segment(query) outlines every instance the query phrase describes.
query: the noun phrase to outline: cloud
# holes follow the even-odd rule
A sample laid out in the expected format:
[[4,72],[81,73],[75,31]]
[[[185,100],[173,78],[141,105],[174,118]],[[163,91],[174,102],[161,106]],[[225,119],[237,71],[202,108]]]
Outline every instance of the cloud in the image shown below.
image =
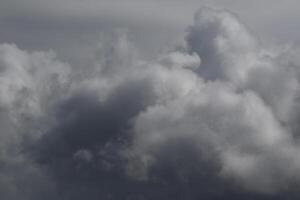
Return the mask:
[[38,123],[39,119],[43,118],[46,107],[51,106],[51,102],[58,98],[59,90],[65,85],[68,74],[69,68],[66,64],[56,61],[52,53],[36,52],[30,53],[19,49],[15,45],[5,44],[0,45],[0,60],[1,66],[0,85],[1,133],[0,152],[1,170],[0,174],[1,178],[0,188],[1,192],[1,199],[10,199],[55,198],[51,193],[55,187],[50,177],[41,170],[39,166],[24,153],[24,148],[23,143],[30,139],[34,140],[40,136],[42,130],[39,130]]
[[[232,178],[246,189],[266,193],[270,193],[287,189],[299,180],[299,161],[297,157],[299,150],[289,124],[292,117],[291,111],[297,107],[297,99],[299,87],[297,73],[298,67],[282,61],[284,56],[284,50],[278,53],[274,50],[263,49],[255,39],[239,21],[231,13],[208,8],[202,8],[195,14],[195,23],[189,29],[187,37],[187,48],[191,53],[196,52],[201,59],[201,65],[196,69],[192,70],[172,68],[164,77],[157,80],[157,104],[150,106],[135,119],[135,138],[133,154],[139,155],[141,160],[128,168],[138,173],[136,164],[147,168],[156,164],[158,157],[170,142],[187,141],[191,148],[198,149],[199,154],[209,154],[206,156],[215,158],[220,168],[219,176],[226,178]],[[145,176],[143,169],[138,176]],[[175,74],[181,74],[174,81]],[[186,92],[182,92],[183,84],[185,87]],[[161,88],[168,88],[161,93]],[[163,74],[163,70],[156,74]],[[177,86],[178,81],[182,87]]]
[[3,199],[92,199],[198,199],[202,197],[209,199],[280,199],[282,194],[290,199],[297,199],[296,190],[300,180],[300,161],[298,157],[300,151],[297,138],[298,126],[299,64],[293,54],[295,49],[282,47],[271,49],[264,48],[238,19],[230,12],[203,7],[195,15],[194,24],[188,28],[184,47],[163,53],[156,59],[146,61],[140,58],[137,50],[130,42],[126,34],[121,31],[110,37],[103,37],[97,49],[90,56],[91,60],[83,68],[71,66],[58,60],[53,52],[30,52],[23,50],[12,44],[0,44],[0,124],[2,130],[0,136],[0,189]]

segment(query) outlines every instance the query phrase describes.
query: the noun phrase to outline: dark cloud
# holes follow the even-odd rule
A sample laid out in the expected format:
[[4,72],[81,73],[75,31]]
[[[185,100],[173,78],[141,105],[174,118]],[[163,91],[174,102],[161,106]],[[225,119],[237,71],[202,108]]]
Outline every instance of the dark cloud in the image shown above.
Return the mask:
[[300,161],[298,157],[300,151],[297,137],[298,127],[299,63],[294,56],[296,50],[279,47],[272,49],[264,48],[233,15],[225,11],[203,7],[196,13],[193,25],[188,28],[185,44],[176,50],[159,55],[157,59],[146,61],[139,57],[138,51],[122,31],[108,38],[104,36],[94,50],[90,52],[86,65],[73,67],[58,60],[53,52],[31,52],[23,50],[12,44],[0,44],[0,197],[5,200],[32,199],[56,199],[61,200],[78,199],[126,199],[131,200],[178,199],[182,200],[211,199],[299,199],[298,188],[300,180]]

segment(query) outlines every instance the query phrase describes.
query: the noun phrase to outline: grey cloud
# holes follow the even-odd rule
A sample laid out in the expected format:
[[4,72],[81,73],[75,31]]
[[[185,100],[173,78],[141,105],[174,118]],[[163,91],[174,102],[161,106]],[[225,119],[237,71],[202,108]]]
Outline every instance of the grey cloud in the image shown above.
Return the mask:
[[[42,105],[47,101],[49,106],[51,101],[48,101],[49,95],[54,95],[53,89],[58,92],[60,87],[62,87],[66,80],[69,68],[64,64],[55,60],[53,54],[41,52],[28,53],[19,49],[14,45],[2,44],[0,48],[1,72],[0,80],[1,84],[0,106],[1,110],[1,138],[0,147],[1,173],[0,171],[1,181],[0,187],[2,199],[21,199],[43,198],[47,199],[55,198],[55,185],[50,177],[25,153],[23,143],[31,138],[33,140],[39,137],[41,133],[38,128],[36,120],[43,117],[46,106]],[[40,66],[46,66],[42,69]]]
[[209,79],[243,79],[247,70],[247,68],[251,67],[254,52],[256,51],[256,41],[248,32],[245,26],[238,22],[234,15],[225,11],[220,11],[212,15],[213,10],[209,8],[203,8],[195,14],[194,25],[190,27],[189,32],[186,38],[188,46],[191,52],[197,52],[202,59],[202,65],[199,69],[201,76],[206,77]]
[[[157,155],[162,154],[160,150],[172,140],[191,140],[199,152],[207,152],[219,161],[220,170],[219,175],[226,178],[233,178],[247,189],[265,193],[271,193],[290,188],[294,183],[299,181],[299,168],[297,156],[300,148],[294,144],[293,133],[289,131],[289,125],[292,115],[290,111],[297,107],[298,86],[297,67],[278,61],[281,57],[272,50],[263,49],[248,32],[244,25],[229,13],[213,9],[203,8],[196,13],[194,26],[190,27],[187,39],[187,47],[190,52],[196,52],[201,59],[202,63],[195,71],[199,76],[186,70],[171,68],[165,77],[161,76],[156,83],[158,88],[169,88],[162,91],[158,90],[158,103],[140,114],[135,120],[135,141],[133,153],[133,157],[140,156],[140,160],[129,166],[129,172],[136,172],[137,166],[143,166],[138,176],[147,176],[147,171],[156,161]],[[184,90],[173,82],[173,78],[178,72],[180,76],[175,81],[186,84]],[[289,170],[285,167],[288,162]],[[162,70],[158,74],[164,74]]]
[[205,7],[196,12],[194,24],[188,29],[184,47],[165,53],[150,61],[143,60],[126,35],[121,32],[108,38],[102,38],[84,67],[71,66],[58,60],[52,52],[28,52],[10,44],[0,45],[0,124],[2,130],[0,136],[0,195],[4,200],[29,199],[150,199],[299,199],[298,188],[300,171],[299,148],[297,135],[299,75],[298,62],[292,55],[294,50],[281,48],[275,49],[264,48],[233,15],[225,11]]

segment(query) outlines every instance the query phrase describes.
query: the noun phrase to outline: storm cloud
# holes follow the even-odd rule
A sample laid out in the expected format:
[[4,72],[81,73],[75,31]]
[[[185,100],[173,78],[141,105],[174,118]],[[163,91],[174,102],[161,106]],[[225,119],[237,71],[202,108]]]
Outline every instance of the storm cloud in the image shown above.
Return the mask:
[[80,199],[150,199],[187,199],[298,199],[300,178],[299,139],[299,94],[300,65],[297,55],[297,49],[287,46],[266,47],[239,21],[235,15],[225,10],[203,7],[195,13],[192,25],[187,28],[183,44],[161,53],[154,59],[145,61],[137,49],[131,42],[126,31],[120,30],[111,35],[104,35],[83,66],[74,66],[60,60],[53,51],[34,51],[22,50],[14,44],[0,44],[0,198],[6,200],[33,199],[55,199],[59,200]]

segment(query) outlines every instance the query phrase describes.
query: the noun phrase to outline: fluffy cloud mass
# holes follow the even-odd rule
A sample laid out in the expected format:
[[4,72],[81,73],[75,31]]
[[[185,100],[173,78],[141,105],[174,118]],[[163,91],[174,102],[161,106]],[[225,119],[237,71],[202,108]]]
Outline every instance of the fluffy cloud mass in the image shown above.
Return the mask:
[[176,50],[164,53],[152,61],[145,61],[139,57],[137,50],[129,41],[126,35],[121,32],[102,40],[86,66],[73,67],[58,60],[53,52],[27,52],[11,44],[0,44],[0,122],[1,126],[0,143],[0,195],[3,200],[28,199],[197,199],[204,196],[208,199],[228,198],[233,199],[280,199],[282,194],[288,194],[290,199],[298,197],[294,194],[300,182],[300,147],[298,143],[299,93],[300,66],[292,48],[264,48],[238,19],[229,12],[204,7],[197,11],[194,18],[194,24],[188,27],[184,45]]

